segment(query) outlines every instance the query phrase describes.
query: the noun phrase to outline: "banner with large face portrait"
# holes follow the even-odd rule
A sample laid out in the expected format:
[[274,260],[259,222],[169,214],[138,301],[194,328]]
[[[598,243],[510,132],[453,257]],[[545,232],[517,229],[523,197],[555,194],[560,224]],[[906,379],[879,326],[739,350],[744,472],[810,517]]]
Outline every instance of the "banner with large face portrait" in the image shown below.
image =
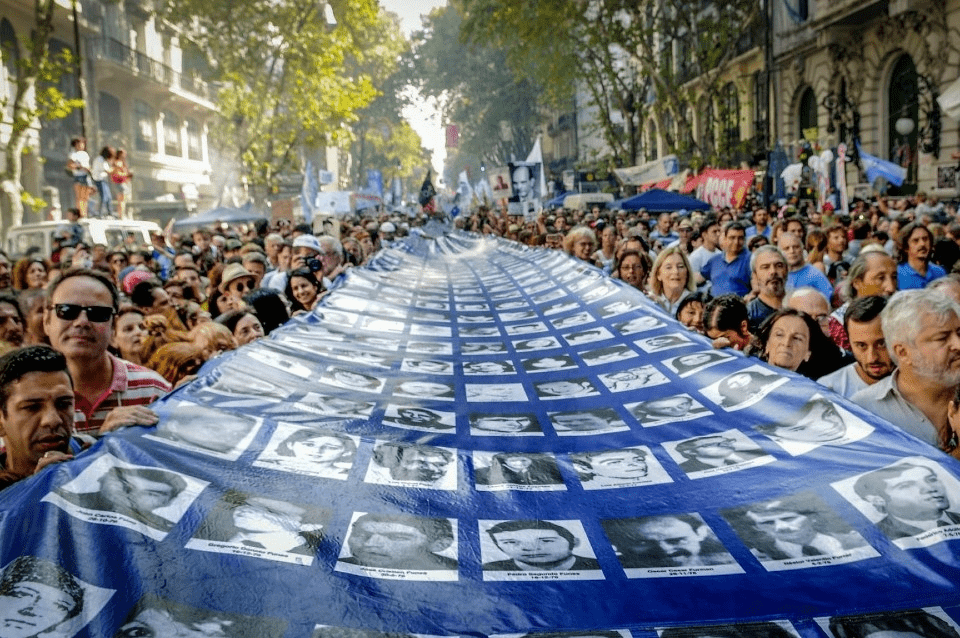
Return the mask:
[[339,638],[493,636],[501,638],[672,638],[677,637],[896,638],[960,636],[960,475],[956,462],[806,379],[729,351],[719,351],[660,312],[637,291],[560,252],[536,249],[499,239],[437,231],[418,233],[378,255],[368,268],[353,269],[314,313],[207,365],[197,380],[156,403],[160,425],[111,434],[73,461],[55,466],[0,493],[0,636],[194,636]]

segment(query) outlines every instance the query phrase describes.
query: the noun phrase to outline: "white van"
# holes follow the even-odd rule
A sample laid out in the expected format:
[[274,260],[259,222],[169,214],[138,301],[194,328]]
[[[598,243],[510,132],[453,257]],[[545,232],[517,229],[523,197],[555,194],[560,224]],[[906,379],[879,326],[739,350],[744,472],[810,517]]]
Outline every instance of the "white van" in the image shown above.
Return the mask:
[[[83,240],[91,245],[103,244],[109,247],[120,246],[149,246],[151,242],[150,233],[163,231],[157,223],[142,221],[106,219],[92,219],[86,218],[79,221],[83,231]],[[71,224],[67,221],[54,221],[29,224],[13,227],[8,231],[4,248],[12,260],[25,255],[32,248],[38,248],[41,255],[49,257],[53,248],[53,238],[70,232]],[[126,240],[132,236],[132,243]]]

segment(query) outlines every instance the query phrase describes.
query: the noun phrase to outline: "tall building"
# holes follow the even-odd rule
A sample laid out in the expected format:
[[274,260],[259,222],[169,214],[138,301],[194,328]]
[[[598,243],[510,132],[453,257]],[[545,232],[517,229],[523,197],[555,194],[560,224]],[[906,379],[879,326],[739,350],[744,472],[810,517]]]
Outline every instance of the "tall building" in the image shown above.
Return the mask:
[[[204,82],[206,63],[199,51],[181,38],[175,26],[162,22],[151,12],[149,0],[76,0],[77,30],[70,0],[58,0],[51,51],[80,51],[80,73],[67,73],[59,78],[59,87],[68,97],[77,97],[84,86],[85,108],[62,119],[40,122],[24,161],[24,184],[31,192],[45,193],[49,202],[55,192],[63,209],[73,205],[72,179],[64,170],[71,138],[86,134],[91,158],[105,145],[126,149],[133,180],[129,208],[137,218],[165,221],[173,216],[180,216],[213,196],[211,152],[207,143],[208,126],[216,114],[210,86]],[[12,95],[15,64],[14,33],[23,43],[34,24],[33,5],[16,0],[0,0],[0,43],[5,51],[2,84],[7,100]],[[6,133],[9,116],[0,128],[0,143]],[[26,214],[37,222],[43,211]]]

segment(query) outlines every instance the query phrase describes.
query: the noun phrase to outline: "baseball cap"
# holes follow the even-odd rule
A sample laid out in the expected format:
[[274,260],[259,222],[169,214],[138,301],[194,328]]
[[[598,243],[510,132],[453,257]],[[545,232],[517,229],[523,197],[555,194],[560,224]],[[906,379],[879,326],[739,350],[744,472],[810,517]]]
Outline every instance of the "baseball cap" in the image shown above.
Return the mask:
[[293,249],[304,247],[308,248],[319,254],[323,252],[323,250],[318,239],[314,235],[304,234],[305,235],[300,235],[293,240]]

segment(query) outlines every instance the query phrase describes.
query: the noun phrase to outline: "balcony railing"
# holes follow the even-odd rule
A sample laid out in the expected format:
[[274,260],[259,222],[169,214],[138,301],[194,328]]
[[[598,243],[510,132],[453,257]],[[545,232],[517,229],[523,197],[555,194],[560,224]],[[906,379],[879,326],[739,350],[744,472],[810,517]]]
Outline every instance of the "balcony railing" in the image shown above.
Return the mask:
[[123,66],[135,74],[139,76],[151,79],[165,86],[180,89],[207,100],[212,100],[212,92],[207,84],[193,75],[180,73],[162,62],[134,49],[115,39],[109,38],[90,41],[90,53],[99,59],[112,61]]

